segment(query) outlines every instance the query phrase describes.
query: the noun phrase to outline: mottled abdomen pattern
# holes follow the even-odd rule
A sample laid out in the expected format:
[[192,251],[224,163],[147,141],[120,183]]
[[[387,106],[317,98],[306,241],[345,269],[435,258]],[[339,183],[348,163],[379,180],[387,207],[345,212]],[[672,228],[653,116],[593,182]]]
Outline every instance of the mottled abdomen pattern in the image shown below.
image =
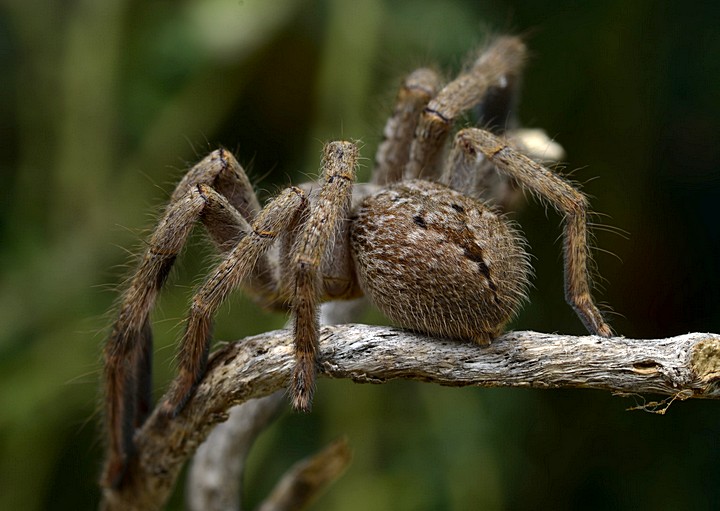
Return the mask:
[[463,195],[441,184],[417,180],[395,185],[368,198],[359,206],[351,222],[351,242],[361,288],[385,315],[400,326],[438,336],[471,340],[485,345],[500,333],[503,327],[513,316],[526,296],[530,270],[524,239],[506,220],[480,201]]

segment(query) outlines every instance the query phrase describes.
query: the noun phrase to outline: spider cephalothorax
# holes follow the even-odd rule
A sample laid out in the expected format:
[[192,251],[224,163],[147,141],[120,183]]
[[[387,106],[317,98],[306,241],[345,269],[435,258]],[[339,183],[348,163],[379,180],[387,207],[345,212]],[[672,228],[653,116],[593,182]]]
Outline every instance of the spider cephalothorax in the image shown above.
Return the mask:
[[518,38],[503,36],[486,48],[467,71],[439,90],[437,74],[425,68],[406,77],[377,154],[371,183],[355,184],[358,149],[352,142],[330,142],[324,149],[320,181],[286,189],[261,208],[243,169],[227,150],[217,150],[193,167],[177,187],[123,298],[120,312],[105,349],[106,422],[109,430],[108,455],[102,484],[118,486],[133,450],[132,432],[143,423],[150,408],[151,329],[148,318],[157,294],[196,220],[200,219],[223,258],[193,298],[179,355],[179,374],[161,405],[161,412],[171,417],[181,411],[205,372],[213,314],[231,291],[241,286],[267,308],[293,311],[296,367],[289,385],[295,409],[308,410],[312,400],[319,326],[317,310],[320,302],[368,296],[384,314],[401,326],[430,334],[487,344],[500,333],[524,299],[530,272],[524,241],[512,224],[480,199],[491,193],[501,205],[518,185],[555,207],[564,217],[565,297],[591,333],[608,336],[612,333],[592,300],[588,275],[587,200],[581,192],[523,152],[539,158],[554,145],[545,137],[538,152],[532,132],[510,129],[501,135],[472,126],[456,133],[444,165],[440,165],[455,118],[477,106],[483,121],[512,128],[511,105],[526,49]]

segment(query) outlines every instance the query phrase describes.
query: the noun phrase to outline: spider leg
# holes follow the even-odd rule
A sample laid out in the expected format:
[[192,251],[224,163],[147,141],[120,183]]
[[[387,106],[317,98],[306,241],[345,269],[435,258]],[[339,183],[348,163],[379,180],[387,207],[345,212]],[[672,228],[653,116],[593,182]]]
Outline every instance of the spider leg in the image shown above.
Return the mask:
[[108,462],[103,481],[112,487],[119,484],[126,461],[132,450],[132,437],[135,428],[141,425],[150,408],[150,378],[152,343],[149,315],[159,291],[166,279],[176,257],[183,247],[195,221],[206,206],[206,199],[197,187],[169,206],[149,242],[149,246],[124,295],[119,315],[104,349],[106,406],[106,423],[109,431]]
[[[451,151],[440,179],[440,182],[460,192],[474,196],[499,207],[503,211],[507,211],[516,200],[520,194],[519,188],[510,175],[497,172],[493,163],[478,153],[475,158],[468,158],[462,147],[455,145]],[[503,137],[506,144],[536,161],[559,160],[564,156],[564,150],[559,144],[553,141],[541,129],[518,129],[506,131]]]
[[315,382],[319,324],[318,313],[320,286],[319,270],[333,243],[347,219],[351,204],[352,188],[355,178],[355,169],[358,158],[358,150],[354,144],[347,142],[333,142],[326,145],[324,149],[322,183],[318,196],[312,203],[307,217],[297,238],[292,258],[292,267],[295,273],[293,301],[295,352],[295,364],[290,387],[294,409],[309,411],[311,406]]
[[587,221],[589,205],[585,196],[560,177],[538,163],[518,152],[497,136],[489,132],[475,128],[467,128],[459,132],[456,136],[451,159],[458,162],[465,158],[465,165],[471,166],[473,161],[483,157],[493,163],[500,172],[506,174],[542,199],[546,200],[564,216],[564,240],[565,294],[566,300],[573,308],[589,332],[606,337],[612,336],[612,331],[603,318],[592,298],[588,268],[589,252]]
[[170,203],[175,202],[185,195],[191,189],[199,184],[205,184],[209,185],[226,198],[241,215],[248,221],[252,221],[261,208],[252,186],[243,168],[227,150],[219,149],[210,154],[188,171],[173,192]]
[[[497,172],[493,164],[484,159],[482,164],[478,163],[475,175],[475,188],[469,191],[475,196],[498,206],[501,211],[507,211],[513,208],[518,203],[522,196],[521,190],[517,183],[508,176]],[[508,144],[518,151],[536,161],[544,164],[558,162],[564,158],[565,152],[561,145],[553,140],[541,129],[533,129],[521,128],[504,131],[502,134]],[[452,169],[451,165],[447,165],[446,171]]]
[[420,119],[410,151],[409,160],[404,171],[404,179],[414,179],[423,175],[432,177],[438,166],[441,151],[456,118],[464,112],[480,103],[491,87],[501,87],[508,82],[513,82],[519,73],[524,60],[526,48],[518,37],[502,37],[495,40],[493,44],[483,52],[470,69],[445,86],[425,108]]
[[[297,217],[305,209],[306,201],[305,194],[298,188],[292,187],[285,190],[258,213],[249,231],[244,234],[234,248],[230,251],[193,298],[188,319],[179,354],[179,373],[169,392],[160,407],[160,412],[168,416],[175,416],[181,411],[191,396],[204,373],[208,355],[213,316],[230,292],[244,283],[252,274],[257,263],[278,237]],[[212,192],[208,187],[200,186],[204,192]]]
[[380,185],[386,185],[402,179],[403,170],[409,158],[409,151],[421,113],[438,89],[439,79],[436,73],[430,69],[422,68],[416,70],[406,77],[398,93],[393,113],[386,123],[383,134],[384,138],[378,148],[375,159],[375,167],[373,171],[372,183]]
[[[177,256],[184,246],[196,220],[201,219],[220,251],[250,228],[242,212],[249,217],[254,215],[259,206],[243,170],[234,158],[225,150],[218,150],[209,155],[190,170],[177,187],[163,216],[148,242],[148,247],[123,296],[119,314],[104,349],[104,385],[106,396],[105,421],[108,433],[107,459],[102,481],[104,485],[117,487],[121,482],[128,458],[132,454],[134,430],[142,425],[151,408],[152,333],[149,320],[149,314]],[[267,275],[258,272],[253,277],[256,289],[263,289],[268,286]],[[206,185],[215,186],[230,198],[239,210],[224,197]]]

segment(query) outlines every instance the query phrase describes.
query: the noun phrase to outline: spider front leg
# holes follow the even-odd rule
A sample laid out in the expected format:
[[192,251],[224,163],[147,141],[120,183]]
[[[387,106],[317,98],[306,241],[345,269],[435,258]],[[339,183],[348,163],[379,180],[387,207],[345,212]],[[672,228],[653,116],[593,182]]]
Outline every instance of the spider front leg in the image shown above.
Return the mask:
[[179,413],[192,395],[204,373],[208,356],[213,316],[230,292],[245,283],[252,274],[262,257],[282,233],[297,220],[306,206],[305,194],[298,188],[292,187],[285,190],[273,200],[258,214],[249,231],[244,234],[195,295],[193,299],[179,354],[179,373],[160,408],[160,413],[172,417]]
[[[177,256],[185,245],[190,232],[199,218],[204,223],[216,245],[221,251],[250,228],[246,218],[252,218],[260,207],[242,168],[228,152],[219,149],[209,155],[190,170],[177,187],[163,216],[148,242],[148,247],[122,298],[119,314],[104,349],[105,421],[108,439],[106,461],[102,479],[102,485],[116,487],[120,485],[127,462],[133,451],[133,436],[135,429],[141,426],[151,408],[151,372],[152,334],[149,317],[160,289],[164,283]],[[251,278],[255,289],[264,290],[269,286],[266,275],[258,272]]]
[[198,190],[192,190],[187,195],[170,206],[150,241],[150,245],[125,294],[119,315],[104,350],[105,420],[108,432],[107,456],[103,484],[107,486],[117,486],[123,474],[127,459],[132,450],[133,430],[141,425],[149,407],[150,377],[147,373],[151,366],[149,358],[152,351],[152,338],[148,315],[154,304],[158,292],[166,279],[176,256],[182,248],[197,216],[206,203]]
[[322,186],[316,199],[312,202],[307,219],[302,226],[293,250],[291,267],[295,273],[293,301],[295,352],[295,364],[290,387],[294,409],[304,411],[310,411],[315,383],[319,328],[320,271],[324,258],[331,252],[329,244],[344,242],[337,239],[350,210],[353,184],[355,180],[358,151],[354,144],[347,142],[331,142],[324,147]]
[[[589,332],[606,337],[612,336],[612,330],[605,322],[592,297],[588,271],[589,250],[587,228],[587,219],[589,206],[585,196],[560,177],[534,161],[513,149],[500,138],[486,131],[475,128],[468,128],[458,132],[450,158],[450,166],[467,166],[484,157],[496,166],[498,170],[506,174],[534,193],[541,199],[547,200],[557,210],[564,215],[564,239],[565,293],[566,300],[574,309]],[[451,167],[445,174],[453,172]]]

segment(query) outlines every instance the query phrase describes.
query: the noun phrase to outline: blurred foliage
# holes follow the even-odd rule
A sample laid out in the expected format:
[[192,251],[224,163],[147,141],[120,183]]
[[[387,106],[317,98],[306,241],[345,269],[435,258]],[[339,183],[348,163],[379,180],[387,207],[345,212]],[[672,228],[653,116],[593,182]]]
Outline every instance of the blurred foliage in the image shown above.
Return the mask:
[[[0,510],[87,509],[96,506],[101,449],[98,406],[99,353],[117,293],[134,251],[186,166],[220,144],[234,150],[264,197],[317,171],[322,141],[336,136],[363,140],[366,178],[400,76],[417,66],[436,63],[451,77],[472,48],[487,39],[489,29],[525,34],[531,50],[520,113],[526,125],[544,127],[570,154],[566,168],[591,196],[604,225],[630,232],[627,238],[598,227],[596,258],[617,331],[630,337],[663,337],[691,331],[720,331],[719,215],[720,181],[719,8],[710,3],[638,2],[365,0],[198,0],[145,2],[124,0],[3,0],[0,7],[0,170],[3,184],[0,228]],[[257,503],[291,463],[345,433],[355,449],[351,469],[317,504],[316,509],[719,509],[720,409],[715,402],[675,402],[664,416],[624,411],[636,401],[591,391],[541,391],[498,389],[446,389],[403,381],[378,387],[322,380],[313,415],[286,414],[264,434],[253,453],[247,481],[249,504]],[[563,302],[558,216],[532,204],[517,215],[531,243],[537,276],[531,298],[515,327],[582,334],[580,322]],[[175,343],[191,290],[208,268],[208,252],[197,239],[181,261],[155,315],[158,394],[170,377]],[[219,316],[217,339],[234,339],[282,326],[285,318],[263,313],[239,295]],[[172,509],[183,508],[178,490]]]

